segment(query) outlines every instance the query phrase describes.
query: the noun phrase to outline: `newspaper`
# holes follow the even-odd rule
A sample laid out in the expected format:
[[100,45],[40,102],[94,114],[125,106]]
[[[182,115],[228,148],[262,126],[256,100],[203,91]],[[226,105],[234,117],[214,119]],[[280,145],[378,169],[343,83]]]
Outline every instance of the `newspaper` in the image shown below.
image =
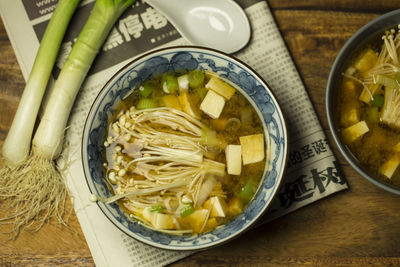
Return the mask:
[[[100,53],[96,59],[74,105],[70,119],[66,142],[69,146],[68,157],[69,166],[65,174],[67,179],[77,216],[96,265],[101,266],[163,266],[194,253],[190,252],[169,251],[152,247],[135,240],[120,231],[105,217],[96,204],[89,202],[90,193],[83,174],[80,151],[82,132],[86,116],[98,92],[115,71],[130,61],[135,57],[152,49],[173,45],[188,44],[162,15],[142,1],[138,1],[129,8],[114,26]],[[348,188],[347,183],[336,161],[305,88],[282,38],[266,1],[262,0],[236,0],[247,12],[252,28],[252,38],[248,45],[234,56],[245,62],[258,72],[267,82],[276,96],[286,117],[290,137],[288,165],[282,186],[272,205],[260,222],[264,223],[297,209],[333,193]],[[57,0],[0,0],[0,12],[25,80],[27,79],[34,60],[39,43]],[[62,48],[53,72],[55,79],[93,5],[93,0],[88,0],[82,2],[73,19],[63,43]]]

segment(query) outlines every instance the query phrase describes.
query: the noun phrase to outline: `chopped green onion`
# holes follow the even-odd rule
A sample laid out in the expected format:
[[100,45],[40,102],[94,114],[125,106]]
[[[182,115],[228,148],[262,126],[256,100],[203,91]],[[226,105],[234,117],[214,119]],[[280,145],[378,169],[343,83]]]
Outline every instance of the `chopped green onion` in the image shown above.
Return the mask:
[[141,86],[139,88],[139,92],[141,96],[146,98],[149,97],[154,90],[155,88],[155,84],[152,82],[146,82]]
[[195,94],[201,99],[199,100],[203,100],[205,97],[207,93],[207,89],[205,87],[201,86],[200,86],[196,88],[194,92],[195,92]]
[[161,83],[163,91],[168,94],[171,94],[176,92],[179,88],[178,82],[176,77],[175,76],[171,74],[168,74],[164,76],[163,75]]
[[248,180],[244,186],[240,188],[239,196],[242,201],[246,203],[250,201],[254,194],[257,188],[251,180]]
[[182,217],[185,217],[191,214],[195,211],[195,209],[191,203],[185,203],[180,206],[180,213]]
[[205,145],[209,147],[213,147],[216,146],[218,140],[217,139],[216,131],[213,130],[207,127],[203,127],[202,132],[201,138],[201,142],[204,146]]
[[165,208],[161,205],[156,205],[151,207],[150,207],[149,211],[152,212],[156,212],[161,213],[164,209]]
[[379,95],[374,95],[373,97],[372,106],[381,107],[383,106],[384,102],[384,96],[377,94]]
[[204,73],[200,70],[193,70],[188,73],[189,85],[192,88],[196,88],[202,85],[204,81]]
[[158,107],[158,106],[155,100],[147,98],[141,98],[137,104],[136,107],[138,110],[145,109],[155,108]]

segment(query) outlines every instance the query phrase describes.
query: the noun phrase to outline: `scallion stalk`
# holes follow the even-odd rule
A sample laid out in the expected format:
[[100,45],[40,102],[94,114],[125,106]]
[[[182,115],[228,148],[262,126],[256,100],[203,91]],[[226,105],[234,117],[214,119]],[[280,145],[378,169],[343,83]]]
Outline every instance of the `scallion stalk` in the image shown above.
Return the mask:
[[14,167],[22,163],[29,155],[33,130],[41,103],[63,38],[72,16],[78,5],[81,0],[60,0],[52,16],[42,39],[31,71],[25,87],[16,113],[9,131],[2,148],[2,155],[7,166]]
[[[64,64],[52,91],[32,143],[32,150],[29,154],[29,149],[31,134],[27,136],[20,136],[26,134],[25,127],[32,128],[36,119],[38,107],[42,99],[43,89],[24,89],[28,91],[19,105],[25,104],[30,106],[22,108],[12,123],[16,125],[9,135],[9,140],[3,149],[3,154],[7,162],[10,158],[16,163],[16,167],[3,167],[0,171],[0,199],[8,203],[7,213],[6,217],[0,219],[0,223],[14,224],[14,239],[22,228],[33,228],[38,231],[44,223],[54,216],[63,224],[64,207],[67,194],[65,182],[55,165],[53,160],[57,158],[61,152],[66,126],[74,100],[96,56],[114,24],[119,17],[135,0],[97,0],[89,17],[77,39],[67,60]],[[74,0],[60,0],[53,17],[57,16],[64,16],[66,12],[72,12],[72,5],[76,6],[78,1]],[[60,19],[49,25],[52,34],[48,34],[48,42],[52,43],[58,40],[58,26],[60,31],[66,27],[64,20]],[[48,62],[41,59],[49,53],[50,48],[43,49],[44,55],[38,55],[38,61],[34,66],[39,69],[44,68],[50,72],[53,65],[49,66]],[[19,155],[9,151],[18,148]],[[36,79],[40,72],[30,74]],[[46,88],[47,81],[38,83]],[[54,49],[60,46],[47,45]],[[33,107],[30,102],[34,102]],[[25,138],[30,140],[25,142]],[[24,149],[19,149],[21,145]]]

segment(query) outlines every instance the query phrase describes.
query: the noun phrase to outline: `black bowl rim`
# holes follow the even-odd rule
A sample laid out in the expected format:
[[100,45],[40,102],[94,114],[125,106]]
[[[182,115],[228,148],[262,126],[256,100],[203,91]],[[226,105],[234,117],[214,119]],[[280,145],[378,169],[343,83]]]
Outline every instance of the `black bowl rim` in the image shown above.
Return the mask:
[[[381,181],[371,176],[368,171],[358,165],[358,161],[349,149],[342,143],[341,138],[334,127],[335,123],[332,112],[334,99],[333,93],[336,85],[338,72],[341,71],[346,62],[343,58],[347,59],[351,53],[349,51],[354,50],[366,42],[364,41],[373,37],[387,29],[389,29],[400,24],[400,9],[398,9],[384,14],[372,20],[359,29],[344,45],[336,57],[331,69],[327,83],[326,92],[326,112],[330,131],[339,150],[349,164],[363,177],[373,184],[389,192],[400,195],[400,188]],[[395,23],[397,16],[399,21]]]

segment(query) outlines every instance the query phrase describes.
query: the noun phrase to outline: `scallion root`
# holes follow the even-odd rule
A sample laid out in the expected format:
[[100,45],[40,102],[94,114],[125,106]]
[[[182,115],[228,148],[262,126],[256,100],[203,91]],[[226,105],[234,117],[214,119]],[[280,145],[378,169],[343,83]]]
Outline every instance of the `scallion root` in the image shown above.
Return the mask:
[[45,223],[49,222],[52,217],[55,217],[60,224],[66,225],[66,217],[68,214],[66,207],[66,202],[68,191],[63,178],[55,166],[53,161],[49,160],[33,155],[20,165],[12,168],[4,166],[0,169],[0,191],[1,211],[0,224],[7,225],[12,223],[13,229],[7,234],[11,234],[11,239],[16,239],[22,230],[38,231]]

